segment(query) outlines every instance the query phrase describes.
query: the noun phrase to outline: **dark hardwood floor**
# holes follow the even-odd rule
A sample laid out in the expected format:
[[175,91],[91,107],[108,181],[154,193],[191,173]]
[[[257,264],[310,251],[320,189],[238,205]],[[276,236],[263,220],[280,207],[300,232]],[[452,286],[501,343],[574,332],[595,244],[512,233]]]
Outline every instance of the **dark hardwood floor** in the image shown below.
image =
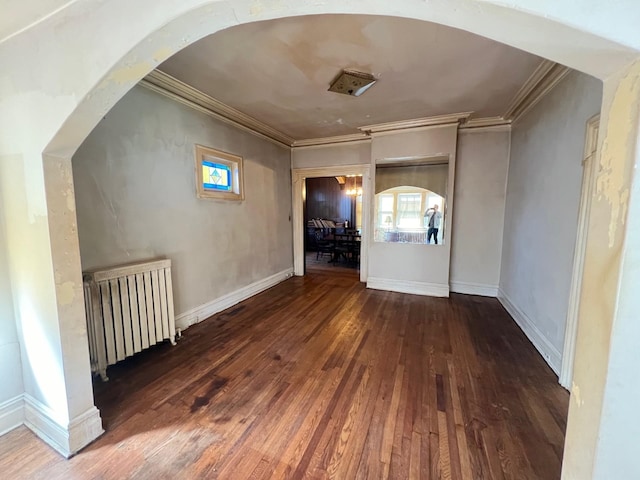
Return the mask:
[[339,273],[343,274],[345,273],[359,271],[359,261],[355,262],[348,262],[341,258],[335,261],[326,253],[319,256],[316,252],[307,252],[305,260],[306,271],[312,273]]
[[69,461],[62,459],[23,426],[0,438],[0,479],[20,478],[67,479],[185,479],[208,478],[233,479],[329,478],[344,479],[485,479],[536,478],[548,480],[560,478],[568,395],[530,343],[495,299],[452,294],[449,300],[369,290],[357,281],[357,271],[324,269],[285,282],[185,331],[177,346],[161,345],[109,369],[110,382],[95,384],[96,402],[102,413],[106,434]]

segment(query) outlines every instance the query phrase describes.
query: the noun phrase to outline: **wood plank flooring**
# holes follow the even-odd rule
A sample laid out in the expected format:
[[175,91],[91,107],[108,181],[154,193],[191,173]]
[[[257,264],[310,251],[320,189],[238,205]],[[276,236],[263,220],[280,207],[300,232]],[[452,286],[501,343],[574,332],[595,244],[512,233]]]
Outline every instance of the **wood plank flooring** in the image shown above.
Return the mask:
[[53,479],[269,479],[300,478],[321,479],[557,479],[560,475],[568,397],[549,368],[495,299],[452,294],[448,300],[364,289],[355,271],[325,269],[285,282],[185,331],[177,346],[161,345],[109,369],[110,382],[95,385],[96,400],[107,433],[72,459],[65,461],[23,426],[0,438],[0,479],[20,478]]
[[338,273],[345,273],[359,271],[359,262],[347,262],[341,258],[335,262],[326,254],[317,258],[317,254],[314,252],[306,252],[305,265],[308,272],[315,273],[334,273],[338,270]]

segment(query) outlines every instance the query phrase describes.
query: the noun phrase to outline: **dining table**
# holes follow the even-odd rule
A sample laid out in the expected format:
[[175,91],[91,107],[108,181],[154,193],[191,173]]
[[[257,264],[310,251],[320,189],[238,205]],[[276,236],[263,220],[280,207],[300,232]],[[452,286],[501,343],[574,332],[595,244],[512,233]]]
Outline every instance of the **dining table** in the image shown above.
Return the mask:
[[335,242],[333,262],[336,263],[343,259],[348,263],[353,263],[359,261],[361,241],[361,234],[358,232],[349,232],[345,233],[338,233],[334,234],[334,244]]

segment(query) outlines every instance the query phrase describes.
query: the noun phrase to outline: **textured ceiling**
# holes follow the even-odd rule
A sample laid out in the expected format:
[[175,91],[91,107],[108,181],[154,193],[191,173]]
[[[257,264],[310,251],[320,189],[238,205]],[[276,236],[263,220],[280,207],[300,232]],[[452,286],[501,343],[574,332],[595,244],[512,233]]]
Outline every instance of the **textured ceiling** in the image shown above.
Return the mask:
[[[511,100],[542,60],[536,56],[467,32],[427,22],[390,17],[354,15],[322,15],[290,18],[247,24],[231,28],[202,39],[169,59],[158,68],[163,71],[240,111],[261,121],[297,140],[357,133],[360,126],[444,114],[472,111],[474,118],[498,116],[504,113]],[[380,80],[361,97],[351,97],[326,91],[343,67],[372,73]]]

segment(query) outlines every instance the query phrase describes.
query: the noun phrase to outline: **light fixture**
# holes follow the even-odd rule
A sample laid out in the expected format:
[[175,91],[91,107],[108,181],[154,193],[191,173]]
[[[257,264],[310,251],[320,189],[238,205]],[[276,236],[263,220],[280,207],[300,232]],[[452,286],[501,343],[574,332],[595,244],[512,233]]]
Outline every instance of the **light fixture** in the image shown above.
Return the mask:
[[345,184],[347,188],[345,193],[350,196],[357,196],[362,195],[362,187],[358,187],[358,183],[355,175],[348,175]]
[[377,80],[372,74],[350,70],[343,70],[339,76],[334,81],[328,90],[334,92],[358,97],[370,88]]

